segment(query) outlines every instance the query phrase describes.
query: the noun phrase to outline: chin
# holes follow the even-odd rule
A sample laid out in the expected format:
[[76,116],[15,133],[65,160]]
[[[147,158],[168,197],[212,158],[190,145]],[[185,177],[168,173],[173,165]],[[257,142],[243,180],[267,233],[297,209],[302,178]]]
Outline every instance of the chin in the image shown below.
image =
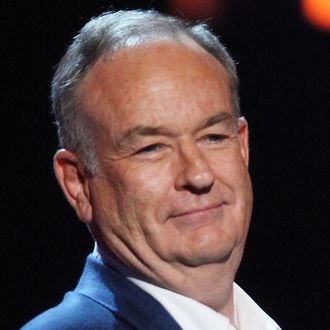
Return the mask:
[[226,263],[229,259],[232,253],[210,254],[209,253],[206,255],[202,255],[202,254],[194,256],[186,256],[188,257],[183,256],[181,260],[179,260],[181,264],[183,264],[187,266],[194,267],[205,265],[214,264]]
[[208,240],[194,241],[192,245],[186,244],[184,251],[177,255],[177,259],[179,262],[188,266],[198,266],[217,263],[224,263],[228,261],[232,254],[235,248],[235,244],[233,240],[228,240],[224,239],[220,240],[219,237],[216,237],[216,241]]

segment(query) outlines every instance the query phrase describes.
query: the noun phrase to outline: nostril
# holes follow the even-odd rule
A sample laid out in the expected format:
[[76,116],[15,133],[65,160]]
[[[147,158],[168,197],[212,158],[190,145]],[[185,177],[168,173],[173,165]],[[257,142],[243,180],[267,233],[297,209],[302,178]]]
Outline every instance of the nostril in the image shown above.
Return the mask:
[[213,184],[212,182],[212,184],[206,187],[204,187],[200,188],[192,185],[188,185],[184,186],[185,189],[196,195],[201,195],[209,193],[211,191]]
[[176,182],[176,188],[180,190],[183,189],[188,190],[195,194],[203,194],[208,193],[211,189],[213,185],[215,179],[215,175],[213,170],[206,156],[198,147],[195,142],[189,141],[185,143],[185,149],[182,145],[180,152],[178,160],[178,176]]
[[202,168],[198,168],[187,170],[185,174],[185,178],[183,186],[183,188],[195,194],[203,194],[208,193],[211,189],[213,185],[214,181],[214,177],[212,169],[208,167],[203,169]]

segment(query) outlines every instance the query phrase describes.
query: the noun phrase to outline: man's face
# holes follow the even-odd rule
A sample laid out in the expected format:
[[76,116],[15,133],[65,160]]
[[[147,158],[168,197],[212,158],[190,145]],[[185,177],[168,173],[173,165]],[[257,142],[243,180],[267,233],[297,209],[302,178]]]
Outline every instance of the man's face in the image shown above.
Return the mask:
[[251,213],[252,196],[249,176],[247,171],[248,153],[246,124],[244,120],[234,121],[227,76],[222,66],[210,55],[197,46],[166,42],[160,42],[115,52],[115,56],[100,59],[86,76],[80,90],[80,99],[83,109],[92,119],[95,126],[95,141],[100,164],[99,172],[90,181],[90,198],[93,210],[92,231],[102,247],[111,251],[132,268],[141,263],[150,267],[162,263],[188,267],[224,261],[231,257],[239,259],[243,250]]

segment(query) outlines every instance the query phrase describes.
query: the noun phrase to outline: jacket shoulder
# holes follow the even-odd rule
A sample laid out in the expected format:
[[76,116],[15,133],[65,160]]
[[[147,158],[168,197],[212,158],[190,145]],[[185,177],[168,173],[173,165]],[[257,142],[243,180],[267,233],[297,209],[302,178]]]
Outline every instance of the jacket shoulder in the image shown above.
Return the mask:
[[90,330],[94,329],[107,330],[121,330],[132,329],[132,327],[123,320],[117,317],[114,312],[108,309],[102,305],[90,298],[81,294],[73,292],[68,292],[64,297],[63,301],[58,305],[42,313],[33,319],[21,328],[21,330],[72,330]]

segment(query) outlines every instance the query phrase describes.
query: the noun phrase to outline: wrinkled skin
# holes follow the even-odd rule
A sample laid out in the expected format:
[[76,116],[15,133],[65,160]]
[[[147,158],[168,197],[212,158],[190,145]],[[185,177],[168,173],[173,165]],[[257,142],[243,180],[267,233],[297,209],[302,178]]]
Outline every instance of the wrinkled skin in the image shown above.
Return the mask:
[[222,276],[224,283],[218,291],[225,290],[229,299],[231,286],[242,256],[251,214],[252,195],[248,169],[248,135],[247,124],[244,118],[236,119],[233,115],[227,76],[221,64],[213,57],[192,42],[184,45],[172,42],[156,42],[129,49],[120,50],[110,57],[102,57],[87,74],[80,88],[79,95],[82,108],[92,120],[95,127],[95,143],[100,166],[96,175],[83,181],[84,190],[79,201],[71,202],[80,218],[87,223],[103,251],[111,253],[142,277],[163,286],[185,294],[213,306],[213,298],[208,301],[201,292],[188,292],[196,285],[195,280],[203,278],[206,286],[200,285],[202,291],[213,284],[215,277]]

